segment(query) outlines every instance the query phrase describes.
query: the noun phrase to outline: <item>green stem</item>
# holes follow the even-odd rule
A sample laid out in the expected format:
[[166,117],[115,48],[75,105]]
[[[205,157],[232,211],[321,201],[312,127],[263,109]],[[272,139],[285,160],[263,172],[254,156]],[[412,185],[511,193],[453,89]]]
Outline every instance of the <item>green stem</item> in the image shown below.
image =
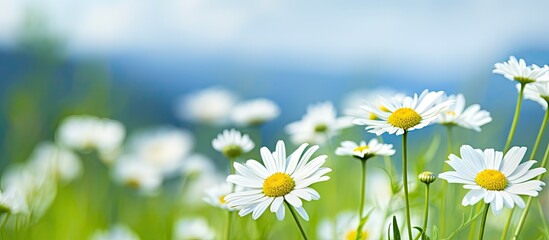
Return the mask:
[[[449,156],[452,152],[453,141],[451,140],[453,139],[452,134],[452,125],[446,125],[447,133],[447,156]],[[446,212],[447,204],[446,198],[447,194],[444,194],[443,194],[441,198],[441,203],[440,216],[446,216]],[[440,225],[440,232],[442,236],[445,233],[446,225],[446,217],[442,217]],[[447,192],[448,183],[445,180],[442,184],[442,192],[445,193]],[[442,172],[448,171],[448,164],[443,164]]]
[[284,201],[291,213],[297,225],[304,240],[308,240],[308,239],[304,230],[302,226],[299,221],[295,212],[288,202]]
[[523,95],[524,89],[526,85],[527,84],[521,83],[515,111],[512,124],[507,139],[503,152],[506,153],[508,149],[509,150],[514,134],[520,113],[521,106]]
[[534,159],[538,149],[542,137],[545,130],[546,124],[549,117],[549,111],[546,110],[545,113],[543,120],[539,129],[539,131],[533,148],[529,159],[527,160],[531,160]]
[[409,132],[405,131],[404,132],[402,140],[402,158],[403,184],[405,197],[406,217],[407,225],[408,239],[413,239],[412,236],[411,220],[410,213],[410,206],[409,199],[408,186],[407,165],[407,137],[408,133]]
[[[228,240],[230,239],[231,227],[232,220],[233,216],[233,212],[231,211],[229,211],[227,215],[226,234],[226,235],[225,239]],[[235,174],[234,164],[235,160],[236,159],[229,159],[230,161],[230,173],[231,175]],[[235,186],[235,185],[231,183],[231,193],[234,192]]]
[[446,126],[447,132],[447,155],[450,155],[452,153],[453,143],[452,129],[452,125],[448,125]]
[[[514,234],[514,238],[517,239],[524,225],[526,219],[533,200],[533,196],[529,196],[531,197],[528,197],[527,203],[523,212],[520,218],[519,223]],[[549,154],[549,142],[548,145],[544,154],[543,160],[541,164],[541,168],[545,168]],[[540,174],[536,179],[537,180],[541,180],[544,174]]]
[[425,239],[427,226],[428,221],[429,205],[429,189],[430,184],[427,184],[426,187],[425,196],[425,200],[424,217],[423,228],[423,232],[421,235],[423,240]]
[[490,204],[489,203],[485,203],[483,216],[482,219],[479,234],[477,239],[480,240],[484,239],[483,238],[485,227],[485,225]]
[[367,160],[363,159],[365,160],[361,160],[362,166],[362,171],[361,188],[361,192],[359,210],[359,224],[357,228],[357,232],[356,239],[357,240],[361,239],[363,223],[362,219],[363,219],[365,196],[366,186],[365,181],[366,183],[366,164]]

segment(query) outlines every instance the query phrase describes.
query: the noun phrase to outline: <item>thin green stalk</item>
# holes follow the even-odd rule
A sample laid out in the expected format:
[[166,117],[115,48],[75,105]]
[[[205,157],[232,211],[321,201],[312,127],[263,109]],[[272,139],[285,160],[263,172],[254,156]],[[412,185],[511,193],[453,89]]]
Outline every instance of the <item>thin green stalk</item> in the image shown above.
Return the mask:
[[[518,238],[519,235],[524,225],[526,219],[533,200],[533,196],[529,196],[531,197],[528,197],[527,203],[523,212],[520,218],[519,223],[514,234],[514,239]],[[549,142],[548,145],[544,154],[543,160],[541,164],[541,168],[545,168],[549,154]],[[537,180],[541,180],[544,175],[545,174],[541,174],[535,179]]]
[[[473,239],[476,228],[476,221],[475,221],[471,223],[470,231],[469,232],[468,239]],[[476,205],[478,206],[471,206],[471,216],[472,214],[473,213],[480,214],[481,208],[482,208],[481,205]]]
[[[453,144],[452,139],[452,125],[446,125],[447,133],[447,156],[451,154],[452,152],[452,148]],[[441,198],[441,203],[440,216],[446,216],[446,202],[447,204],[446,198],[447,194],[443,194]],[[442,236],[445,233],[446,225],[446,218],[442,217],[440,224],[440,232]],[[445,180],[442,184],[442,193],[446,193],[446,191],[448,184]],[[448,171],[448,164],[443,164],[443,168],[442,170],[443,172]]]
[[446,125],[447,133],[447,155],[449,155],[453,152],[452,150],[453,146],[453,142],[452,127],[454,126],[450,125]]
[[529,159],[528,160],[534,159],[538,149],[542,137],[545,130],[546,124],[549,118],[549,111],[546,110],[545,113],[543,120],[539,129],[539,131],[533,148]]
[[419,233],[414,239],[416,240],[420,238],[420,237],[424,240],[426,237],[426,230],[428,221],[429,203],[429,193],[430,187],[429,189],[430,184],[426,184],[425,197],[424,217],[424,221],[422,227],[422,232]]
[[284,201],[291,213],[297,225],[304,240],[308,240],[308,239],[304,230],[302,226],[299,221],[295,212],[288,202]]
[[[227,215],[226,234],[226,238],[224,239],[228,240],[230,239],[231,227],[232,220],[233,216],[233,212],[231,211],[229,211]],[[235,174],[234,164],[235,160],[236,159],[229,159],[230,161],[230,173],[231,175]],[[231,183],[231,193],[234,192],[235,186],[235,185]]]
[[521,83],[520,85],[520,89],[516,105],[516,107],[514,115],[513,120],[507,139],[504,149],[504,153],[508,151],[510,147],[514,134],[520,113],[521,106],[523,95],[524,89],[526,85],[525,83]]
[[[512,124],[507,139],[503,152],[505,153],[509,150],[514,134],[520,113],[520,111],[523,95],[524,89],[526,85],[525,83],[521,83],[518,97]],[[509,230],[513,216],[514,210],[514,208],[513,208],[507,220],[502,233],[501,240],[505,240]]]
[[485,227],[485,225],[489,208],[490,204],[489,203],[485,203],[483,216],[481,222],[481,224],[479,234],[477,239],[480,240],[484,239],[483,238]]
[[9,219],[11,215],[12,214],[8,212],[6,215],[6,216],[3,221],[0,227],[0,228],[3,233],[5,226],[5,225]]
[[405,130],[402,139],[402,158],[403,184],[405,197],[406,217],[407,225],[408,239],[412,239],[411,217],[410,216],[410,207],[408,190],[408,186],[407,165],[407,138],[408,132],[406,131]]
[[362,161],[361,159],[362,167],[362,171],[361,188],[361,192],[359,208],[359,224],[357,228],[357,232],[356,239],[357,240],[361,239],[363,223],[362,219],[363,219],[365,197],[365,193],[366,183],[365,185],[366,179],[366,164],[367,160],[363,159]]

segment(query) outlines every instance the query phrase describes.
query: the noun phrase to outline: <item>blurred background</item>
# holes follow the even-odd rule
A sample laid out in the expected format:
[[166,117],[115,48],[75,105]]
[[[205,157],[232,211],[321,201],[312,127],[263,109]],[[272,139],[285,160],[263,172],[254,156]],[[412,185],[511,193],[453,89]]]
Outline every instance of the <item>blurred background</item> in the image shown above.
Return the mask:
[[[261,97],[272,99],[281,107],[281,115],[262,129],[266,145],[273,146],[276,139],[285,137],[282,130],[286,124],[300,118],[309,104],[321,101],[332,101],[341,110],[342,99],[355,90],[384,87],[411,94],[427,89],[464,94],[469,103],[478,103],[492,114],[494,121],[483,128],[483,137],[477,139],[476,146],[501,149],[511,121],[517,95],[514,83],[492,73],[494,63],[505,61],[512,55],[526,60],[528,64],[549,65],[549,2],[540,0],[512,1],[394,1],[374,2],[354,1],[336,2],[259,0],[255,1],[177,0],[152,1],[108,0],[89,1],[51,0],[0,0],[0,171],[11,163],[25,162],[36,144],[45,140],[53,140],[56,127],[64,117],[76,114],[86,114],[115,119],[123,122],[129,132],[153,125],[173,125],[192,129],[197,137],[197,149],[207,155],[210,150],[209,142],[222,127],[203,135],[197,134],[194,126],[178,118],[175,109],[179,97],[212,86],[222,87],[235,92],[243,99]],[[544,112],[537,103],[525,100],[515,140],[518,145],[532,145]],[[466,131],[458,142],[463,143],[479,135]],[[388,137],[398,150],[399,138]],[[425,134],[440,130],[432,126]]]

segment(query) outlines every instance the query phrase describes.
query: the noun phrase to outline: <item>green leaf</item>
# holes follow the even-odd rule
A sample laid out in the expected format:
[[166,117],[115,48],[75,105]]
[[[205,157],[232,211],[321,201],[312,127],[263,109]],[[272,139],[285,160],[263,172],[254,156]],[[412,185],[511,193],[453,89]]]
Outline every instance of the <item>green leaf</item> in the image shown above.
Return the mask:
[[401,240],[400,232],[399,230],[397,221],[396,216],[393,216],[393,235],[395,240]]

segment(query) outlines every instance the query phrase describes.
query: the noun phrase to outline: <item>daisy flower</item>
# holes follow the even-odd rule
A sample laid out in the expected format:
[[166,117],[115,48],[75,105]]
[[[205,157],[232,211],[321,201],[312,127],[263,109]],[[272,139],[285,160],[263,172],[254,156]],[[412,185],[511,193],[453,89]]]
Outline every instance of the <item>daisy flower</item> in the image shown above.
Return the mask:
[[323,144],[330,138],[338,134],[341,129],[351,126],[351,121],[349,117],[337,117],[335,109],[331,102],[325,102],[311,105],[307,108],[307,112],[300,121],[293,122],[287,125],[285,129],[290,136],[293,143],[298,144],[306,143]]
[[354,142],[350,141],[342,141],[341,146],[336,149],[336,155],[345,156],[352,156],[364,160],[368,159],[374,156],[390,156],[394,155],[395,151],[392,144],[387,144],[379,143],[377,139],[374,138],[369,141],[367,145],[365,141],[362,141],[358,144]]
[[61,124],[57,132],[57,136],[60,143],[64,146],[77,150],[97,150],[100,152],[106,152],[115,151],[122,143],[126,133],[123,125],[119,122],[114,120],[83,115],[85,116],[72,116],[65,119]]
[[148,163],[148,166],[156,168],[165,175],[169,175],[182,169],[184,160],[190,153],[194,144],[193,135],[187,131],[175,128],[176,127],[161,127],[156,129],[144,130],[134,135],[129,139],[128,150],[139,160]]
[[446,111],[441,112],[436,122],[443,125],[454,126],[459,126],[465,128],[474,130],[480,132],[481,128],[480,127],[492,121],[492,119],[489,112],[480,109],[480,105],[474,104],[466,108],[465,107],[465,97],[462,94],[454,95],[447,96],[445,95],[438,100],[442,102],[449,100],[453,100],[455,103],[449,107]]
[[226,210],[233,211],[238,210],[233,208],[228,208],[227,203],[225,199],[225,196],[231,193],[232,193],[232,184],[225,182],[223,183],[207,189],[205,191],[206,195],[207,196],[203,198],[204,201],[212,206],[220,208]]
[[386,132],[390,134],[395,134],[400,135],[407,131],[411,131],[416,129],[420,129],[428,125],[439,117],[440,113],[448,109],[451,104],[453,104],[453,100],[437,101],[444,95],[444,91],[432,92],[425,90],[419,96],[416,94],[412,97],[396,98],[394,97],[390,99],[380,98],[377,100],[387,108],[382,110],[374,105],[370,104],[363,105],[362,108],[367,111],[375,114],[379,119],[375,120],[367,119],[355,119],[352,123],[359,125],[367,125],[366,129],[373,133],[380,135]]
[[451,171],[440,174],[440,178],[447,180],[450,183],[459,183],[464,184],[464,188],[471,190],[465,195],[462,201],[462,206],[473,205],[483,199],[485,203],[491,203],[492,212],[496,215],[502,212],[503,206],[513,208],[515,204],[524,209],[525,203],[519,195],[537,196],[544,183],[538,180],[529,180],[543,173],[547,170],[543,168],[529,169],[537,161],[531,160],[521,163],[521,161],[526,151],[526,147],[512,147],[504,156],[502,152],[487,149],[483,151],[479,149],[474,149],[468,145],[463,145],[460,149],[461,158],[451,154],[447,163],[456,171]]
[[131,155],[125,155],[118,159],[115,163],[113,167],[112,176],[116,182],[122,185],[141,190],[143,193],[148,194],[154,193],[161,185],[163,180],[163,176],[159,169],[149,163],[140,160],[136,157]]
[[317,191],[309,186],[315,183],[329,180],[329,177],[323,175],[331,171],[331,168],[321,167],[326,160],[327,156],[323,155],[316,157],[310,161],[309,160],[313,154],[319,147],[316,145],[304,151],[309,144],[303,144],[287,158],[284,141],[278,141],[275,152],[270,152],[268,148],[264,147],[260,150],[265,167],[256,160],[248,160],[246,164],[234,163],[236,174],[227,177],[227,181],[248,189],[240,192],[228,194],[225,198],[228,206],[240,209],[239,215],[244,216],[251,213],[254,220],[260,217],[266,209],[270,207],[270,211],[276,214],[278,220],[283,220],[285,213],[284,202],[294,207],[302,218],[308,221],[309,217],[303,206],[301,199],[308,201],[313,200],[318,200],[320,196]]
[[214,149],[222,153],[226,158],[233,159],[253,149],[255,145],[248,135],[243,135],[238,131],[234,129],[225,130],[221,133],[214,139],[212,141],[212,145]]
[[512,81],[517,81],[522,84],[525,84],[540,81],[549,81],[549,77],[545,74],[549,74],[549,66],[540,67],[536,65],[527,66],[523,59],[518,60],[512,55],[507,62],[499,63],[495,63],[493,73],[501,74],[506,78]]
[[[524,98],[527,99],[534,101],[538,103],[542,106],[544,110],[548,110],[547,109],[549,98],[549,82],[536,82],[538,83],[529,84],[525,86],[524,91]],[[516,85],[518,91],[520,91],[520,84]]]
[[237,97],[234,93],[223,88],[216,87],[213,87],[192,93],[180,99],[176,107],[176,113],[180,119],[193,122],[210,124],[215,125],[219,125],[227,123],[231,109],[232,109],[236,102]]
[[215,239],[215,230],[210,227],[207,222],[204,218],[194,218],[192,219],[179,219],[176,223],[174,229],[174,238],[172,239],[179,240],[187,240],[202,239],[206,240]]
[[359,108],[362,104],[372,103],[381,110],[386,110],[386,107],[379,103],[377,99],[381,97],[387,99],[393,97],[400,98],[404,98],[405,94],[396,91],[391,89],[380,88],[380,89],[371,90],[367,89],[357,90],[352,92],[345,97],[342,102],[343,102],[344,115],[353,117],[354,118],[365,118],[373,120],[377,119],[377,115]]
[[56,145],[52,143],[47,142],[40,144],[34,149],[29,161],[28,164],[41,171],[45,171],[47,174],[51,174],[52,177],[61,181],[67,183],[75,179],[81,175],[83,168],[81,161],[75,153],[68,149]]
[[231,120],[238,125],[241,126],[260,125],[275,118],[279,116],[280,110],[277,104],[270,100],[261,98],[257,99],[248,101],[242,103],[238,103],[233,109],[231,116]]
[[94,233],[90,238],[92,240],[138,240],[140,239],[138,235],[133,232],[128,226],[118,223],[111,227],[110,229],[106,230],[99,230]]

